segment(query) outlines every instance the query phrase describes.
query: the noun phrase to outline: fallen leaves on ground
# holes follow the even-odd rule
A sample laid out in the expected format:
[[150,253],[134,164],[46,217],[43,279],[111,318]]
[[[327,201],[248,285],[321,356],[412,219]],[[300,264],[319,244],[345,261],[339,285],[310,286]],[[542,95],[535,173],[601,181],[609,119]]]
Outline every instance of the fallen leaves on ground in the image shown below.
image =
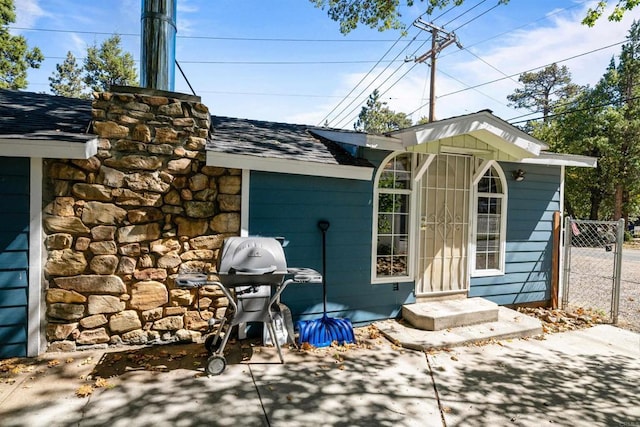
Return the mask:
[[527,308],[519,307],[518,311],[527,315],[538,318],[542,323],[542,328],[544,333],[551,333],[562,332],[591,327],[597,324],[605,323],[605,315],[599,311],[580,307],[570,310],[553,309],[540,307],[532,308]]

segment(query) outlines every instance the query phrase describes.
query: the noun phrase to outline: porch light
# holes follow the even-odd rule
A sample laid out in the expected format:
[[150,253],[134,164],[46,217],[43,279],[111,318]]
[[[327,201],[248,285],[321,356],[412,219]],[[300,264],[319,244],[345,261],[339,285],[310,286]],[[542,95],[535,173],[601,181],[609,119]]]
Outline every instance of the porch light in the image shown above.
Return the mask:
[[522,169],[519,169],[512,172],[513,179],[518,182],[523,181],[525,177],[526,172]]

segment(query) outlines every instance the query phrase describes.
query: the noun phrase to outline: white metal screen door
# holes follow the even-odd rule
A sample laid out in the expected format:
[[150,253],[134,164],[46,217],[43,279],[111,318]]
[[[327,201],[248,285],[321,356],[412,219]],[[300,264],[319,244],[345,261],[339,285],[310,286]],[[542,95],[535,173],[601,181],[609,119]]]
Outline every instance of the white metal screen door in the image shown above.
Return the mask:
[[429,166],[421,180],[420,189],[420,221],[419,258],[416,285],[416,296],[426,296],[440,293],[445,294],[465,291],[468,287],[468,271],[467,256],[468,252],[471,173],[472,158],[468,156],[438,155]]

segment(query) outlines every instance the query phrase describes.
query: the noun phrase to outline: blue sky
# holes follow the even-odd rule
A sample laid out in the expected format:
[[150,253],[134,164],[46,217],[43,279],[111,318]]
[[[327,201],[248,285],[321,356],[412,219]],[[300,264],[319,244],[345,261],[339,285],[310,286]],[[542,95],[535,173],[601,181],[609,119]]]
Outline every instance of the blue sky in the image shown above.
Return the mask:
[[[418,1],[412,8],[403,9],[403,20],[409,28],[405,38],[396,31],[381,32],[362,27],[346,36],[341,35],[337,24],[306,0],[178,0],[178,24],[177,57],[191,84],[213,114],[227,116],[294,123],[317,124],[328,121],[331,126],[351,129],[361,106],[376,87],[392,110],[411,113],[414,121],[428,114],[428,92],[429,66],[405,61],[405,57],[426,52],[431,44],[426,35],[410,25],[426,7]],[[466,0],[462,7],[436,12],[425,19],[456,33],[464,49],[452,45],[440,54],[437,65],[435,114],[437,119],[488,109],[507,121],[528,112],[507,107],[506,96],[518,88],[517,74],[555,62],[568,67],[576,83],[594,85],[602,75],[612,56],[617,55],[633,20],[640,19],[640,7],[628,14],[622,23],[611,23],[602,18],[592,29],[579,24],[593,0],[510,0],[509,4],[495,7],[498,0]],[[24,35],[31,46],[39,46],[46,58],[40,70],[29,71],[29,91],[49,92],[48,78],[70,50],[78,59],[84,56],[88,45],[99,44],[112,33],[121,34],[124,48],[139,59],[140,0],[14,0],[18,16],[11,32]],[[176,72],[176,92],[191,93],[186,81]],[[338,104],[355,88],[347,100]]]

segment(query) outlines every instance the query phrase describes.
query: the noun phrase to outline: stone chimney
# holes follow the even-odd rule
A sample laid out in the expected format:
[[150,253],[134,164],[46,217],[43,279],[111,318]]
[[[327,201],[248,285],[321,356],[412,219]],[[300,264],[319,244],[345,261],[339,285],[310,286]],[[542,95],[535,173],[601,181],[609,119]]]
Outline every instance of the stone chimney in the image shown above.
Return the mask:
[[113,87],[110,92],[95,94],[93,104],[93,132],[99,136],[98,154],[87,160],[49,160],[46,167],[47,187],[45,218],[47,261],[45,265],[47,316],[46,335],[52,350],[71,350],[89,346],[125,343],[140,344],[152,341],[198,340],[210,317],[222,317],[227,301],[217,290],[202,291],[197,298],[195,291],[175,288],[175,276],[182,272],[204,272],[215,274],[217,254],[225,237],[240,234],[241,170],[206,166],[205,148],[210,129],[210,115],[198,97],[141,88]]

